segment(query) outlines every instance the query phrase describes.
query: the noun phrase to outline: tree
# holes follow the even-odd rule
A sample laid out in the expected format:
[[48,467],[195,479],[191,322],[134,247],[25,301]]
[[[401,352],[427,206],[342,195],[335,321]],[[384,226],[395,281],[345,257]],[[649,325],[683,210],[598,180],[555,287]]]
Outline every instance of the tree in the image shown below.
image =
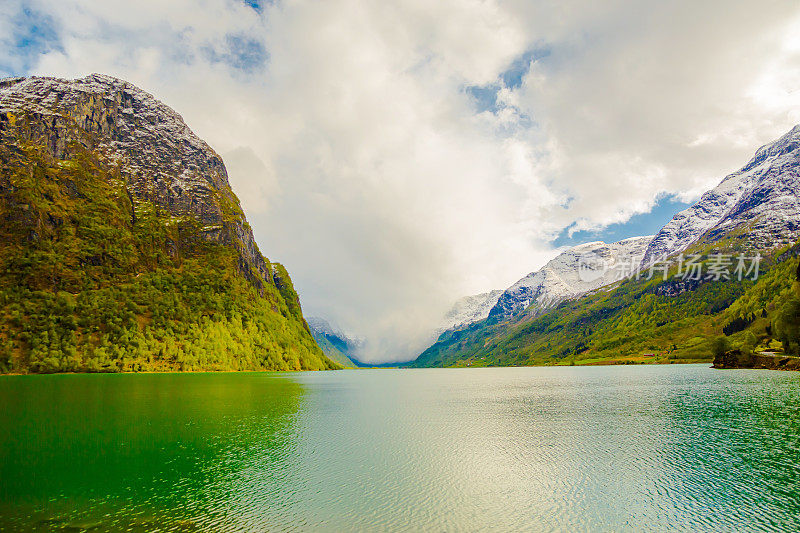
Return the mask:
[[784,351],[789,354],[800,355],[800,299],[792,298],[782,306],[773,322],[773,329],[775,336],[783,345]]
[[730,348],[730,344],[728,338],[724,336],[720,336],[712,341],[712,353],[714,357],[718,357],[724,355]]
[[744,354],[750,355],[754,353],[755,349],[758,344],[758,339],[755,334],[751,331],[747,331],[744,336],[743,341],[742,339],[741,349]]

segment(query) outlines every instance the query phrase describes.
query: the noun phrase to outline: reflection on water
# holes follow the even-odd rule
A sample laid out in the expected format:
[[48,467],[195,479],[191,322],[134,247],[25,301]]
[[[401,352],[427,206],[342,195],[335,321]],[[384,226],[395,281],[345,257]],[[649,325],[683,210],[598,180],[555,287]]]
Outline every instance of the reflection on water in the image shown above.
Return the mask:
[[345,371],[320,373],[4,377],[0,380],[1,424],[10,431],[0,436],[0,528],[15,529],[70,527],[74,530],[357,530],[377,531],[462,530],[799,530],[800,519],[800,374],[763,371],[716,371],[700,366]]
[[0,427],[11,429],[0,437],[0,528],[27,530],[38,525],[43,530],[57,529],[192,531],[226,523],[225,500],[256,464],[263,483],[279,485],[286,453],[291,453],[293,442],[287,442],[296,411],[303,400],[303,388],[296,382],[270,374],[223,374],[71,375],[6,377],[0,380]]

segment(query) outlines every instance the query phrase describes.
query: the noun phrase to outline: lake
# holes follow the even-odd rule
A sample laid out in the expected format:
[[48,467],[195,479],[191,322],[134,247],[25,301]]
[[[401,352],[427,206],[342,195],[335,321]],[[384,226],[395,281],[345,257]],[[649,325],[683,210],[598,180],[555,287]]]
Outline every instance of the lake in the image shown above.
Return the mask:
[[0,376],[0,530],[183,531],[516,531],[587,530],[800,531],[800,373],[751,370],[713,370],[704,365],[645,366],[336,371],[312,373],[257,373]]

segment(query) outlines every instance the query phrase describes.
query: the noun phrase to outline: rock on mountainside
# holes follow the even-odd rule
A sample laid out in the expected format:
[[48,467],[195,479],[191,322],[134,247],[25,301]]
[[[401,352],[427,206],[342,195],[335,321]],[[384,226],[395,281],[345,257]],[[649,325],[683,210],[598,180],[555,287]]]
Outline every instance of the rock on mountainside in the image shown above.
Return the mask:
[[201,223],[200,232],[202,239],[237,246],[241,270],[257,283],[268,282],[279,273],[270,269],[257,247],[247,221],[240,213],[227,217],[224,210],[238,210],[238,201],[230,187],[222,159],[189,129],[180,115],[148,93],[127,82],[108,76],[94,74],[73,81],[50,78],[13,78],[0,81],[0,128],[7,129],[12,125],[29,140],[43,144],[54,158],[67,161],[72,154],[72,143],[80,143],[80,149],[88,149],[114,167],[126,180],[126,186],[133,200],[150,202],[166,210],[174,217],[191,216]]
[[177,112],[130,83],[96,74],[76,80],[37,77],[0,79],[0,216],[3,220],[0,279],[6,316],[0,323],[0,334],[8,343],[0,358],[0,367],[16,371],[214,369],[318,369],[334,367],[315,344],[303,318],[298,297],[284,268],[263,258],[229,182],[222,159],[189,129]]
[[494,290],[485,293],[464,297],[456,301],[451,309],[448,311],[436,332],[437,337],[444,332],[450,330],[463,328],[488,317],[491,310],[495,305],[503,292],[502,290]]
[[500,318],[507,318],[532,306],[535,311],[539,313],[551,308],[563,301],[616,282],[629,275],[640,262],[653,236],[630,238],[614,243],[593,242],[576,246],[564,251],[539,270],[529,274],[504,291],[488,316]]
[[779,139],[758,149],[754,157],[740,170],[728,176],[715,188],[705,193],[695,205],[677,214],[654,238],[643,258],[643,264],[647,265],[665,256],[676,254],[699,242],[714,243],[731,236],[749,248],[765,250],[792,243],[800,236],[800,124]]

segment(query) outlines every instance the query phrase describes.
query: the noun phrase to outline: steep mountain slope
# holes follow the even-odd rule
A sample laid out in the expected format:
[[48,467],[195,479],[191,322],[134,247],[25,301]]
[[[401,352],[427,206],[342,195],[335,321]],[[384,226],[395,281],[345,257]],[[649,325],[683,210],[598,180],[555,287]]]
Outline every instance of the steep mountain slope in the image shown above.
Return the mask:
[[1,369],[23,372],[236,369],[300,370],[336,367],[320,352],[303,318],[299,301],[285,268],[262,257],[228,180],[222,159],[190,130],[177,113],[134,85],[111,77],[96,75],[73,81],[50,78],[16,78],[0,80],[0,233]]
[[333,327],[330,322],[320,317],[308,317],[307,321],[313,336],[325,354],[332,360],[345,367],[353,368],[359,365],[356,364],[358,352],[364,340],[352,338],[344,333],[338,328]]
[[460,298],[446,314],[436,331],[436,336],[440,335],[447,330],[460,329],[486,318],[504,291],[498,290],[494,290],[489,292]]
[[563,301],[623,279],[639,264],[653,236],[631,238],[615,243],[594,242],[575,246],[565,251],[547,263],[543,268],[526,276],[505,291],[490,312],[490,317],[507,318],[530,307],[537,313],[545,311]]
[[558,291],[564,278],[543,270],[528,277],[507,298],[501,297],[489,318],[460,331],[446,333],[420,356],[411,366],[469,366],[539,364],[582,364],[614,360],[632,362],[711,361],[712,339],[723,334],[740,343],[743,334],[752,332],[758,345],[771,348],[778,331],[786,340],[797,337],[774,325],[800,322],[800,318],[792,315],[800,306],[789,301],[800,245],[786,246],[796,240],[800,226],[800,175],[798,169],[800,127],[796,127],[780,139],[758,150],[755,157],[740,171],[727,177],[719,186],[705,194],[697,204],[675,216],[646,247],[641,264],[645,266],[677,253],[702,255],[701,264],[707,266],[714,263],[713,254],[763,254],[758,277],[688,278],[673,256],[667,279],[626,278],[599,291],[591,291],[576,299],[566,299],[543,311]]
[[765,250],[793,243],[800,235],[800,124],[779,139],[758,149],[754,157],[740,170],[728,176],[715,188],[705,193],[695,205],[677,214],[654,238],[643,258],[643,263],[648,264],[662,257],[677,253],[698,242],[715,243],[727,237],[735,237],[740,246]]

